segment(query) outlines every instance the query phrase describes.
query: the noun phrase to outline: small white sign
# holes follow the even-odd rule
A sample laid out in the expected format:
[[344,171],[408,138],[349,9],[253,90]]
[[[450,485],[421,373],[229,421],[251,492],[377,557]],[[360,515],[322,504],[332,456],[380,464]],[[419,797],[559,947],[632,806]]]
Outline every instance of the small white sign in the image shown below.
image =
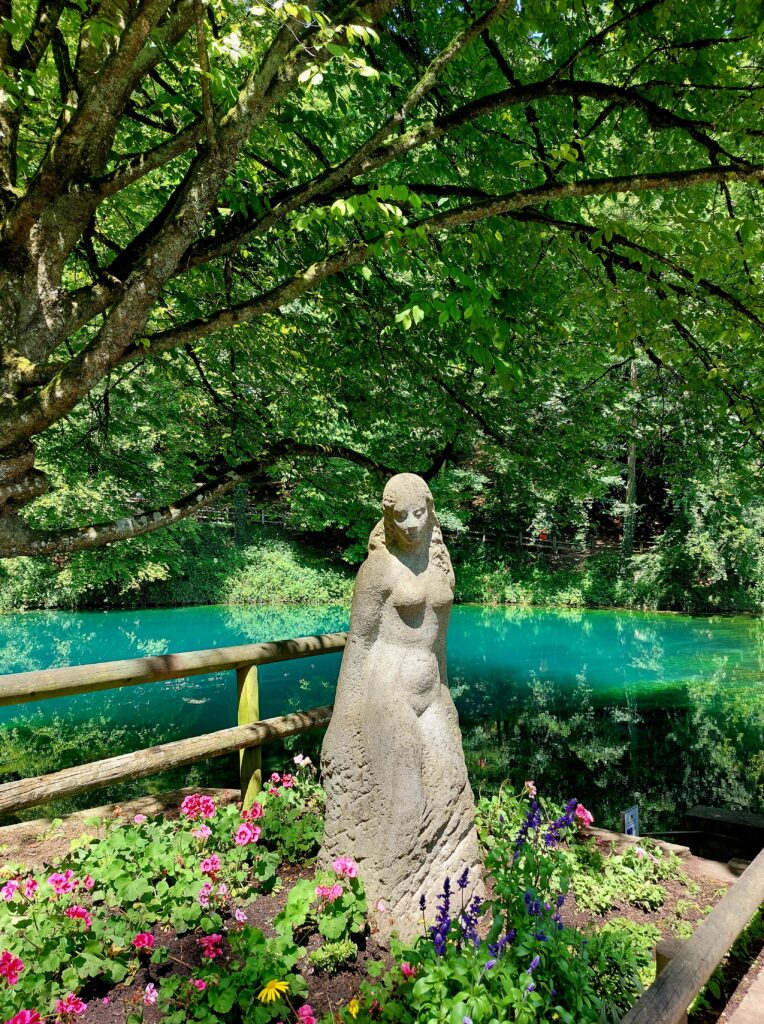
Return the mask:
[[638,806],[633,806],[622,812],[622,830],[624,834],[634,836],[639,836],[639,810]]

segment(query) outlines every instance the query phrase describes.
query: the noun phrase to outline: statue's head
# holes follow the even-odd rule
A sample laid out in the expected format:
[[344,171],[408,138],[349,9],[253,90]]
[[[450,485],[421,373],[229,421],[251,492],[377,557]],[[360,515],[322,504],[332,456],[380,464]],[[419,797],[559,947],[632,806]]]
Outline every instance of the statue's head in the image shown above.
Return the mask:
[[387,540],[405,549],[413,549],[426,538],[428,543],[434,520],[434,508],[432,495],[425,481],[420,477],[411,473],[403,473],[391,477],[384,489],[382,503]]
[[404,551],[413,552],[421,545],[427,547],[429,564],[441,569],[453,590],[454,578],[450,560],[435,512],[433,498],[429,488],[424,480],[416,474],[402,473],[392,477],[385,486],[382,499],[383,518],[373,529],[369,539],[369,553],[386,549],[391,554]]

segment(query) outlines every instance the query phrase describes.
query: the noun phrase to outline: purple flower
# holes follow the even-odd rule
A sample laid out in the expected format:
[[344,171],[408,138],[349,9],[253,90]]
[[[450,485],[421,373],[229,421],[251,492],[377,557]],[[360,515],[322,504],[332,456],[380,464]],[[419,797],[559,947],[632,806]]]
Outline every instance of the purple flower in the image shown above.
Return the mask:
[[485,965],[485,970],[490,970],[494,968],[497,962],[496,959],[489,959]]
[[515,843],[516,850],[514,856],[515,861],[519,858],[520,852],[523,845],[527,840],[529,832],[537,829],[541,823],[541,814],[538,802],[533,800],[528,813],[518,833]]
[[488,948],[492,957],[497,958],[499,957],[506,946],[514,941],[516,934],[515,929],[510,929],[503,938],[501,938],[496,944],[489,944]]
[[479,912],[482,905],[482,900],[479,895],[475,895],[470,903],[467,907],[462,909],[459,916],[459,924],[461,929],[462,941],[471,941],[476,950],[480,943],[480,939],[477,933],[477,924]]
[[533,957],[528,969],[529,973],[533,972],[540,964],[540,957],[538,954]]
[[447,940],[451,928],[452,920],[450,916],[450,900],[451,896],[450,879],[446,876],[437,905],[438,912],[435,923],[430,930],[437,955],[441,956],[445,953]]
[[529,982],[527,986],[526,991],[530,993],[530,992],[534,991],[535,987],[535,985],[532,981],[530,982]]
[[419,903],[420,909],[423,913],[426,908],[426,897],[424,893],[420,896]]
[[547,848],[554,847],[559,841],[561,837],[561,833],[572,825],[575,818],[575,812],[578,802],[574,797],[568,803],[561,817],[552,823],[544,836],[544,843]]
[[467,887],[469,874],[469,868],[466,866],[463,872],[458,879],[457,882],[459,889],[463,890]]

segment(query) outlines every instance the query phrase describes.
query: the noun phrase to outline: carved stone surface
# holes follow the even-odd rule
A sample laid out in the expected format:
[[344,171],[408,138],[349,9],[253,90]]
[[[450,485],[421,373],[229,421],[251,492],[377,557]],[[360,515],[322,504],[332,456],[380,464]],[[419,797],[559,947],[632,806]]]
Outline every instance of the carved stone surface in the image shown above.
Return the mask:
[[350,631],[338,682],[334,713],[324,741],[321,760],[327,796],[326,825],[320,863],[325,866],[338,856],[351,856],[358,862],[372,909],[380,899],[386,908],[375,915],[380,939],[395,931],[404,939],[421,932],[420,896],[425,895],[430,922],[434,917],[435,899],[446,875],[453,880],[468,866],[472,892],[481,888],[479,847],[474,825],[475,808],[466,770],[456,709],[448,689],[445,646],[454,588],[454,575],[426,482],[414,474],[399,474],[389,481],[383,493],[383,518],[371,533],[367,558],[357,576],[352,605]]

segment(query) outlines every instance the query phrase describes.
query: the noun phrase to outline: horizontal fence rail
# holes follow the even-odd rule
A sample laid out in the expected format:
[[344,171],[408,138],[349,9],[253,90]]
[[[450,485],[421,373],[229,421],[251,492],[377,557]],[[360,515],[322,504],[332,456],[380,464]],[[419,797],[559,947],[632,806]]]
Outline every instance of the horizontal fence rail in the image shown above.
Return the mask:
[[683,942],[679,951],[622,1020],[621,1024],[682,1024],[686,1019],[687,1008],[708,980],[715,969],[764,901],[764,851],[763,849],[689,939]]
[[289,660],[338,653],[345,648],[347,634],[342,632],[260,643],[38,671],[10,674],[0,678],[0,706],[5,706],[229,670],[236,671],[238,702],[238,726],[163,744],[33,778],[20,779],[0,785],[0,816],[124,781],[147,777],[166,770],[239,751],[242,800],[250,807],[262,784],[261,746],[267,742],[325,726],[331,721],[331,705],[260,721],[257,666]]
[[0,785],[0,816],[54,800],[69,797],[118,782],[144,778],[171,768],[180,767],[247,748],[258,747],[267,742],[329,725],[333,706],[317,708],[167,743],[102,760],[88,763],[47,775],[24,779]]
[[344,649],[347,633],[334,633],[254,644],[243,645],[53,669],[10,674],[0,677],[0,706],[4,706],[129,686],[174,679],[255,665],[262,665],[321,654],[335,653]]

